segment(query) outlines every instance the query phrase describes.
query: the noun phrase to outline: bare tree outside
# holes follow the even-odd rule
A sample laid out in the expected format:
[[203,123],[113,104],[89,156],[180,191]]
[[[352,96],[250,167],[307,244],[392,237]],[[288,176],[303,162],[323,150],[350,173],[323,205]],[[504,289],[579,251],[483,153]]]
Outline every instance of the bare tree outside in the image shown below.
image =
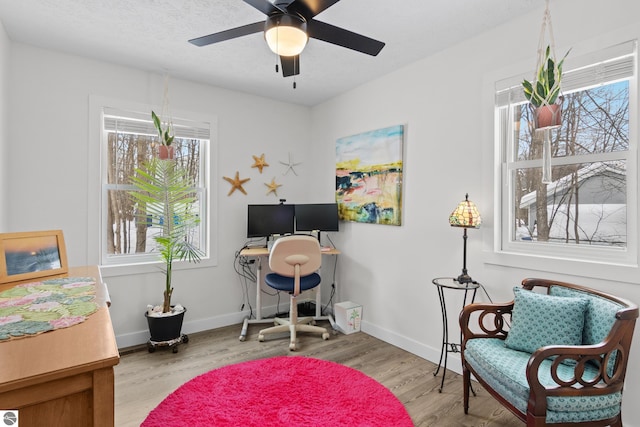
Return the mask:
[[[562,127],[551,132],[551,149],[553,159],[562,158],[552,169],[552,184],[541,183],[541,167],[525,166],[516,169],[513,176],[515,235],[517,240],[548,241],[563,243],[626,246],[626,162],[623,155],[618,159],[610,154],[629,150],[629,85],[627,80],[565,94],[563,100]],[[542,159],[542,132],[533,130],[533,114],[528,104],[513,105],[514,115],[518,120],[514,137],[516,162]]]
[[[106,234],[107,254],[115,255],[152,252],[155,248],[150,223],[144,220],[146,209],[144,205],[135,202],[129,193],[133,190],[131,179],[136,169],[158,155],[155,148],[159,142],[157,136],[127,132],[107,132],[107,180],[109,185],[106,216],[108,225],[105,230]],[[176,138],[172,144],[175,148],[175,162],[181,167],[187,169],[188,175],[193,183],[194,193],[199,185],[200,177],[200,150],[202,141],[198,139]]]

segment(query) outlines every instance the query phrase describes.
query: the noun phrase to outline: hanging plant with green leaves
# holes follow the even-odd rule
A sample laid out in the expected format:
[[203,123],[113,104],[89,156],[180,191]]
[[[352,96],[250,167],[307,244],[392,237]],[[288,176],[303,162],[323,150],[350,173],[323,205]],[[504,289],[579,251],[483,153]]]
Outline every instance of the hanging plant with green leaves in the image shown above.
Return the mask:
[[153,122],[155,127],[158,132],[161,143],[166,146],[170,146],[174,140],[175,136],[172,133],[172,128],[171,123],[167,123],[166,129],[163,129],[161,120],[157,114],[152,110],[152,116]]
[[522,83],[525,97],[530,103],[536,107],[555,104],[561,91],[562,69],[562,65],[570,50],[564,56],[560,61],[556,62],[551,54],[551,46],[547,45],[543,59],[540,63],[535,80],[533,83],[528,80],[524,79]]

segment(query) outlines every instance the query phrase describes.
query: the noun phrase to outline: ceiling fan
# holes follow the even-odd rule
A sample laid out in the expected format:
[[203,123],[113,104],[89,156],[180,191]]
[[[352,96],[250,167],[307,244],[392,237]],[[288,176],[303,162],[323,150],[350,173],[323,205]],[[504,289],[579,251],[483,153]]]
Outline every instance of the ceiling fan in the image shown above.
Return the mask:
[[268,45],[273,52],[279,55],[282,66],[283,77],[294,76],[300,73],[299,56],[310,37],[370,55],[376,56],[386,44],[373,39],[314,19],[314,17],[340,0],[276,0],[272,3],[268,0],[243,0],[248,4],[252,6],[267,16],[266,20],[196,38],[188,41],[197,46],[204,46],[263,31]]

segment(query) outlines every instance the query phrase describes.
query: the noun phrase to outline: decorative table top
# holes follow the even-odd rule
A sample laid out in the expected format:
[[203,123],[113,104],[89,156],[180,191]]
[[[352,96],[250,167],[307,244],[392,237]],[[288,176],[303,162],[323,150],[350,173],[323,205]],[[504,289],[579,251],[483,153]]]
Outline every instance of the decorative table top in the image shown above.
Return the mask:
[[87,316],[97,311],[99,305],[95,302],[96,286],[96,279],[89,277],[64,277],[17,285],[10,289],[0,292],[0,341],[27,336],[31,336],[41,333],[78,324],[86,320]]

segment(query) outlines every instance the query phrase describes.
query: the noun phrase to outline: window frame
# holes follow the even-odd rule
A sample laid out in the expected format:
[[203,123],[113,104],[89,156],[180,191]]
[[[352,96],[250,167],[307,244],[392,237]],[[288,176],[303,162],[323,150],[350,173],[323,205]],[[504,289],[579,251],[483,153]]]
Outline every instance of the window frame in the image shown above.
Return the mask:
[[[119,256],[111,262],[106,262],[106,234],[104,230],[106,223],[106,209],[108,185],[106,181],[107,143],[104,128],[104,110],[111,111],[131,112],[137,115],[148,113],[159,108],[150,105],[97,96],[90,96],[90,116],[92,120],[90,126],[89,163],[101,165],[90,177],[90,182],[97,191],[89,191],[89,212],[95,215],[89,215],[89,238],[88,251],[90,262],[99,265],[104,277],[156,272],[162,261],[154,254],[132,254]],[[179,261],[174,263],[174,270],[203,268],[217,265],[217,252],[216,237],[218,233],[216,205],[213,201],[217,199],[216,185],[212,185],[211,176],[215,175],[216,164],[214,160],[217,156],[217,117],[210,115],[172,109],[173,120],[209,124],[209,143],[201,146],[201,163],[200,178],[204,203],[203,209],[206,216],[201,221],[206,241],[204,249],[207,253],[198,264]]]
[[[638,180],[638,67],[637,40],[631,40],[574,59],[565,61],[565,77],[574,73],[574,82],[585,82],[584,71],[597,64],[620,55],[631,47],[633,56],[632,64],[633,70],[629,82],[629,147],[628,151],[553,158],[552,166],[568,163],[623,159],[627,162],[627,248],[603,247],[598,248],[550,242],[521,242],[514,240],[512,230],[514,195],[512,171],[520,167],[541,164],[541,160],[517,161],[513,154],[515,147],[512,137],[512,120],[506,117],[509,129],[501,127],[501,117],[511,115],[512,109],[500,102],[498,92],[512,89],[512,98],[519,87],[520,78],[495,79],[492,95],[494,99],[493,118],[494,169],[493,186],[496,192],[494,203],[496,220],[492,238],[493,246],[490,250],[485,250],[485,262],[489,264],[531,268],[562,273],[586,274],[611,279],[608,266],[615,268],[624,277],[637,283],[638,259],[638,223],[637,210],[639,185]],[[570,89],[583,89],[597,85],[576,85]],[[615,81],[607,78],[607,83]]]

